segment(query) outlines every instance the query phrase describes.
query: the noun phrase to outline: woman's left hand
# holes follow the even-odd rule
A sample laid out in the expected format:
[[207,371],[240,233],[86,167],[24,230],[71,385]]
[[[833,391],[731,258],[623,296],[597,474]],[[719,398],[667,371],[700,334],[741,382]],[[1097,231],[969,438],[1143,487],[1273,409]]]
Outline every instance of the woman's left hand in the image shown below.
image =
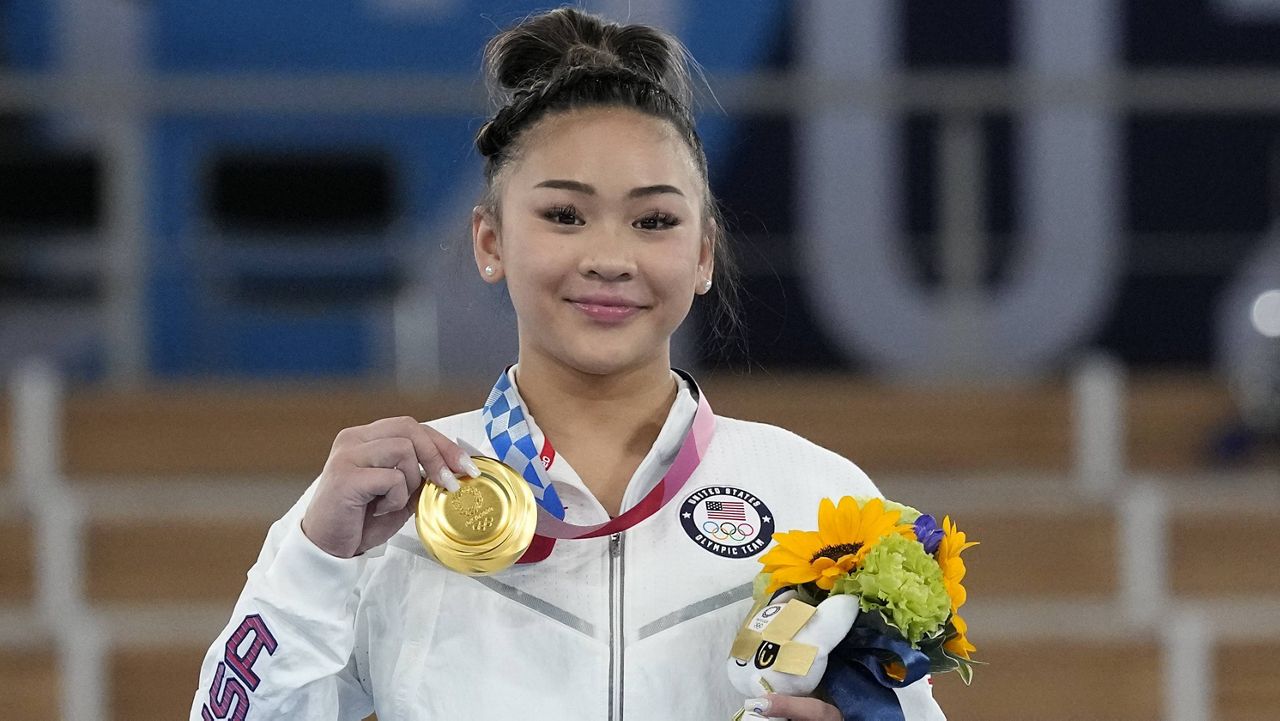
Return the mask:
[[784,718],[793,721],[843,721],[843,717],[840,711],[830,704],[814,698],[791,696],[780,694],[768,694],[764,697],[768,702],[768,708],[762,711],[761,715],[772,718]]

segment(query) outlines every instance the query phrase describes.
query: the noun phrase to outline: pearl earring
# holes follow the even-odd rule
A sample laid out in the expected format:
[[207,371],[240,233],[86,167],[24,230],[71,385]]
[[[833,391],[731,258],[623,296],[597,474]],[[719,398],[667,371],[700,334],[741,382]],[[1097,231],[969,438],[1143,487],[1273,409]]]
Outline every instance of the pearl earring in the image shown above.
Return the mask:
[[709,292],[713,284],[711,279],[706,279],[703,284],[703,292]]
[[491,265],[486,265],[483,272],[487,277],[491,277],[496,273],[495,268]]

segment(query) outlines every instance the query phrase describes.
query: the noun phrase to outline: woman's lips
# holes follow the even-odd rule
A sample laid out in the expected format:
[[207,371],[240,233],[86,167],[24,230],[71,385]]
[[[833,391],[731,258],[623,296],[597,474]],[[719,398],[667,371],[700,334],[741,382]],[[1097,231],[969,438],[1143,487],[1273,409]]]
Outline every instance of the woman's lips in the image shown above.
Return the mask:
[[589,299],[571,300],[570,303],[589,318],[595,321],[606,323],[617,323],[627,320],[641,310],[640,306],[618,301]]

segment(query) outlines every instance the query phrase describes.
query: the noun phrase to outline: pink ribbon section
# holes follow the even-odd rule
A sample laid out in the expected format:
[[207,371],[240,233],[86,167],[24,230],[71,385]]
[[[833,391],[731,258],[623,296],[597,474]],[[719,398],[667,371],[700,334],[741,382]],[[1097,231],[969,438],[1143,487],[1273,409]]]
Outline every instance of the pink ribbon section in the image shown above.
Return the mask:
[[636,525],[655,513],[680,492],[699,465],[706,452],[714,431],[715,420],[712,410],[703,393],[698,388],[698,405],[689,431],[668,471],[661,481],[635,506],[610,521],[593,525],[579,525],[567,523],[554,517],[539,507],[536,535],[556,539],[573,539],[598,537],[624,531]]

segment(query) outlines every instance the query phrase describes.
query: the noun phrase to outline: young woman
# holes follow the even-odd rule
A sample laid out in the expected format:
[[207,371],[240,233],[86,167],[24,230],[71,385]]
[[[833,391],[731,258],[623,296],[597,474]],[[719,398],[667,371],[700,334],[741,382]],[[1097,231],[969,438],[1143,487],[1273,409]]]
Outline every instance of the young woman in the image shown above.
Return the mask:
[[[487,192],[473,214],[472,239],[480,279],[506,285],[518,318],[519,363],[503,372],[483,409],[426,423],[395,417],[340,431],[319,479],[271,530],[228,625],[206,656],[191,719],[361,719],[375,710],[381,721],[491,719],[687,719],[727,721],[745,701],[728,683],[724,662],[750,601],[751,582],[773,531],[815,526],[819,498],[878,492],[854,464],[777,427],[715,417],[692,379],[669,368],[670,339],[696,297],[711,291],[724,243],[708,185],[707,164],[691,113],[688,71],[678,42],[648,26],[617,26],[568,8],[530,18],[491,40],[485,59],[502,106],[475,141],[486,164]],[[539,537],[520,563],[490,577],[472,577],[448,570],[422,547],[412,522],[423,477],[452,492],[479,470],[454,438],[506,462],[530,480],[545,514],[596,533],[555,543]],[[828,721],[842,718],[835,708],[816,699],[770,696],[766,716]],[[917,703],[936,710],[924,681],[908,688]]]

